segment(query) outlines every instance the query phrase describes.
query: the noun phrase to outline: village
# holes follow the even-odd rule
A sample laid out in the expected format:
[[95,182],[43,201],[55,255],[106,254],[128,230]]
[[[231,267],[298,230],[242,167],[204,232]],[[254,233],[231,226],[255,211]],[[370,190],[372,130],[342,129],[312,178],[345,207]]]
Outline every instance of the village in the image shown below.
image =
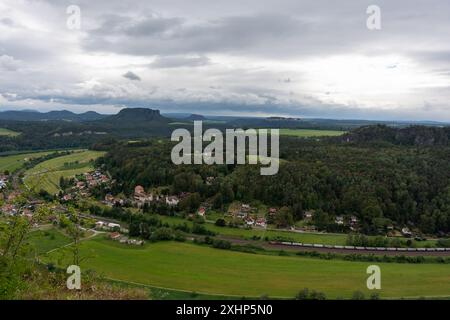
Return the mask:
[[[119,207],[134,208],[142,211],[151,206],[164,206],[170,209],[172,214],[180,212],[179,205],[186,197],[190,196],[190,192],[182,192],[175,194],[160,193],[157,188],[146,191],[142,185],[136,185],[131,196],[127,197],[122,194],[116,196],[109,192],[116,181],[110,177],[108,173],[98,169],[80,174],[69,180],[69,184],[64,186],[63,190],[58,194],[60,205],[54,209],[60,212],[67,212],[66,205],[81,199],[87,199],[91,201],[96,201],[110,207]],[[266,206],[260,203],[252,204],[235,201],[223,212],[213,209],[210,201],[206,200],[193,212],[189,212],[184,216],[188,219],[199,219],[209,223],[246,229],[277,230],[282,230],[294,232],[308,232],[315,233],[319,232],[314,223],[315,210],[304,211],[301,222],[283,227],[275,225],[275,221],[280,213],[280,208]],[[4,174],[0,176],[0,194],[4,199],[1,209],[5,215],[21,215],[26,217],[31,221],[35,210],[44,201],[38,198],[33,201],[27,201],[26,205],[17,203],[15,199],[20,193],[16,190],[7,190],[10,183],[10,177]],[[96,219],[93,228],[98,231],[109,233],[109,238],[122,244],[137,245],[144,245],[142,240],[131,239],[126,235],[128,231],[119,224],[114,222],[109,222]],[[350,216],[336,216],[334,220],[335,225],[353,232],[359,232],[359,220],[354,214]],[[415,236],[407,227],[403,227],[397,234],[408,238]],[[211,185],[215,177],[206,177],[206,185]],[[105,196],[99,200],[98,194],[99,189]],[[393,231],[393,226],[388,226],[389,231]]]
[[[136,185],[132,197],[116,196],[108,192],[100,202],[111,207],[133,207],[140,209],[152,204],[164,205],[175,210],[183,199],[191,194],[187,192],[182,192],[176,195],[165,194],[165,195],[155,192],[147,192],[142,185]],[[62,205],[68,203],[81,199],[93,198],[93,189],[110,190],[111,186],[116,181],[110,178],[108,174],[98,169],[91,172],[87,172],[76,176],[70,180],[71,184],[59,193],[59,199]],[[223,214],[223,218],[235,226],[243,228],[250,228],[267,229],[278,213],[279,209],[274,207],[268,208],[264,206],[262,210],[257,206],[252,206],[247,203],[238,203],[231,204],[227,211]],[[33,203],[26,206],[17,206],[12,200],[18,195],[17,191],[11,191],[8,195],[6,200],[1,208],[2,212],[11,215],[20,214],[31,218],[36,205],[43,201],[38,200]],[[217,211],[211,209],[211,203],[204,201],[194,213],[189,213],[187,217],[192,219],[196,216],[202,218],[206,221],[215,222],[212,218],[217,218]],[[292,231],[314,232],[318,231],[313,224],[314,211],[305,211],[303,219],[303,224],[300,226],[291,225],[288,229]],[[348,225],[351,231],[358,231],[358,221],[355,216],[347,217],[337,216],[335,220],[336,225]],[[95,229],[113,231],[114,226],[98,220],[96,224]],[[9,179],[8,175],[2,175],[0,178],[0,191],[6,189]],[[207,177],[206,184],[210,186],[215,177]],[[120,225],[118,225],[117,233],[121,230]],[[214,212],[211,218],[209,212]],[[114,239],[118,239],[117,235]]]

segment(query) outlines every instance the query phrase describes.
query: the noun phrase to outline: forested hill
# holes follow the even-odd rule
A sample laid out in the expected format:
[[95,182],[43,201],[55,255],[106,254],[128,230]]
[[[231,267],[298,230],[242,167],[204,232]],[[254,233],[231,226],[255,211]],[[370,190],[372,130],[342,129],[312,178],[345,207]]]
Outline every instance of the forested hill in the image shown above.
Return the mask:
[[397,128],[384,125],[377,125],[373,126],[366,126],[353,130],[340,138],[345,142],[354,142],[358,143],[375,142],[383,142],[398,145],[432,146],[436,145],[441,146],[446,146],[450,145],[450,127],[411,126],[403,128]]
[[[450,233],[450,147],[424,148],[390,145],[383,147],[347,143],[331,144],[327,141],[281,137],[280,146],[281,163],[279,173],[273,176],[260,176],[259,166],[251,165],[175,165],[170,161],[171,143],[158,139],[149,142],[113,145],[106,156],[98,160],[98,166],[104,166],[118,182],[116,193],[132,194],[135,185],[142,185],[146,190],[163,186],[172,194],[190,192],[196,195],[197,209],[202,201],[209,201],[217,209],[224,208],[235,200],[247,203],[257,200],[269,206],[288,208],[286,221],[302,220],[305,211],[315,210],[315,225],[321,230],[334,231],[336,215],[349,216],[355,215],[359,221],[361,232],[369,234],[384,234],[390,224],[400,228],[405,226],[430,234]],[[214,177],[214,183],[208,185],[208,177]]]

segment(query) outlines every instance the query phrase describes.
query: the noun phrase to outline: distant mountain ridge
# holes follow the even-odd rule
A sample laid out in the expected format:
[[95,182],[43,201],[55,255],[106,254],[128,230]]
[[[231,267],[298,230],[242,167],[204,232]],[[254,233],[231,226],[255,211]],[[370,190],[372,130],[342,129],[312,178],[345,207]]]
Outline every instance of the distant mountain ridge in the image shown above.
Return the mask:
[[101,122],[113,123],[118,124],[129,123],[131,124],[153,122],[164,123],[168,123],[172,120],[161,115],[159,110],[157,110],[146,108],[125,108],[120,110],[118,114],[105,117],[105,118],[101,119]]
[[67,110],[52,111],[43,113],[41,112],[30,110],[20,110],[18,111],[13,110],[0,112],[0,120],[25,121],[50,121],[54,120],[71,121],[79,122],[84,121],[93,121],[103,119],[109,115],[100,114],[94,111],[90,111],[78,114]]
[[195,121],[199,121],[206,120],[206,118],[202,115],[196,114],[192,114],[185,118],[187,120]]

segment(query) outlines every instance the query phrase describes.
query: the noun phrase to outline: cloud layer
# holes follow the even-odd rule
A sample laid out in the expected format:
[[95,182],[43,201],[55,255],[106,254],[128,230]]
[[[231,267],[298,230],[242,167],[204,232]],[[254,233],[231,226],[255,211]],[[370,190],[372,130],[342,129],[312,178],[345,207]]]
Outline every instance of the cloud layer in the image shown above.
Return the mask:
[[[144,106],[159,108],[165,112],[193,112],[207,114],[283,115],[345,118],[450,120],[450,3],[445,0],[376,1],[381,10],[381,31],[368,30],[366,26],[367,8],[373,1],[351,0],[340,3],[331,1],[275,0],[221,1],[199,0],[188,2],[182,0],[126,1],[63,1],[3,0],[0,4],[0,109],[70,109],[76,111],[95,110],[101,112],[116,112],[118,108],[129,106]],[[67,27],[67,6],[77,4],[81,12],[81,28],[75,31]]]

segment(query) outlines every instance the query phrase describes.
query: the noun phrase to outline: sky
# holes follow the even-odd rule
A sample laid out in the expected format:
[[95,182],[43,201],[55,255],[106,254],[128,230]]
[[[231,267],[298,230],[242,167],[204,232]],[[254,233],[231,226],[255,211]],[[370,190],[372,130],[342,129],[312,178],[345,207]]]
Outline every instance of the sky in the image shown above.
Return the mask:
[[[0,111],[29,109],[43,111],[67,109],[76,112],[92,110],[102,113],[115,113],[125,107],[148,107],[166,112],[200,113],[208,115],[285,116],[348,119],[405,120],[427,120],[450,121],[450,0],[348,0],[344,1],[262,0],[101,0],[97,1],[85,0],[0,0]],[[366,9],[375,4],[380,10],[380,29],[369,29],[366,22],[374,16]]]

